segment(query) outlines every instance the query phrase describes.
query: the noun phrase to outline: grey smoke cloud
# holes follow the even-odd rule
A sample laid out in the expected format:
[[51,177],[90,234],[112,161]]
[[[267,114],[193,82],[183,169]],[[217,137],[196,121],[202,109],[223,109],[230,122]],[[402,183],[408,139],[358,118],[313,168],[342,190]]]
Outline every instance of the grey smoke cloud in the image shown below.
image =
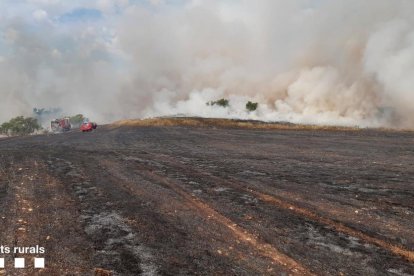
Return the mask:
[[[294,0],[186,1],[177,4],[166,1],[138,4],[131,1],[99,1],[86,7],[99,11],[101,16],[88,20],[88,13],[78,21],[75,13],[73,22],[60,23],[58,15],[63,13],[62,4],[56,0],[52,4],[42,3],[27,10],[30,20],[21,16],[10,16],[0,19],[1,38],[0,43],[0,121],[31,110],[32,107],[61,107],[68,113],[84,113],[103,122],[124,118],[185,114],[213,117],[231,117],[307,123],[373,126],[414,127],[414,107],[411,103],[414,97],[414,23],[409,13],[414,7],[414,2],[401,0],[331,1]],[[205,102],[227,96],[231,102],[231,108],[208,107]],[[260,107],[256,112],[246,113],[243,105],[249,100],[259,101]]]

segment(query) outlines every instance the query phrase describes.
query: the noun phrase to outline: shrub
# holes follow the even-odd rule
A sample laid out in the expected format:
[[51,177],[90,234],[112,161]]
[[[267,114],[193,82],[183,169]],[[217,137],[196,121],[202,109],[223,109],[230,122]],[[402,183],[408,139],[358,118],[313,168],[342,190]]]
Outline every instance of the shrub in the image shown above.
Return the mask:
[[247,101],[246,108],[249,112],[255,111],[258,107],[258,103],[256,103],[258,102],[254,103],[250,101],[248,103]]
[[36,119],[32,117],[28,117],[26,118],[22,116],[19,116],[12,119],[8,122],[3,123],[0,127],[0,132],[7,135],[16,135],[20,136],[27,135],[34,133],[36,131],[41,129],[41,127]]
[[216,105],[219,106],[224,107],[228,107],[229,105],[229,100],[222,98],[224,99],[222,99],[215,101],[211,101],[207,103],[207,105],[212,106]]
[[77,115],[70,117],[70,124],[75,127],[77,127],[81,125],[85,117],[84,118],[83,114],[77,114]]

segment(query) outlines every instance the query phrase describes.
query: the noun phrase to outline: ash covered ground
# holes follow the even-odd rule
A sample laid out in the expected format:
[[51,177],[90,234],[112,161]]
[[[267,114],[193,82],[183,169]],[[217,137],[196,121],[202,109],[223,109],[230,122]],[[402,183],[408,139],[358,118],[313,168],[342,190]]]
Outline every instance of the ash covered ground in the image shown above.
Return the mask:
[[[145,275],[414,275],[414,133],[376,130],[256,129],[225,127],[167,126],[105,126],[92,133],[71,132],[64,134],[1,139],[0,144],[0,244],[11,246],[45,246],[46,269],[34,269],[30,263],[26,270],[17,270],[8,265],[0,271],[3,275]],[[34,257],[23,253],[20,257]]]

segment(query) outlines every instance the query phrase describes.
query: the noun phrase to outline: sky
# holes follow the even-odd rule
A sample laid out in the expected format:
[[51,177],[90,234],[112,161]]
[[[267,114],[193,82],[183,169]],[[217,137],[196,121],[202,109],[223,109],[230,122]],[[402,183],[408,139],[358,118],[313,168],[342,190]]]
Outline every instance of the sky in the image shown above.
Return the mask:
[[[0,121],[22,114],[29,115],[33,107],[44,108],[60,108],[69,113],[90,113],[105,121],[112,118],[110,112],[98,112],[92,105],[100,104],[99,108],[106,107],[113,98],[102,94],[107,93],[117,94],[114,76],[127,68],[124,55],[119,48],[116,28],[121,18],[132,8],[138,6],[148,10],[154,9],[162,3],[161,1],[149,1],[107,0],[87,1],[73,0],[69,1],[57,0],[1,0],[0,5],[0,66],[4,65],[0,69],[6,71],[0,84],[1,90]],[[108,88],[101,88],[100,81],[105,85],[112,86],[113,91],[107,92]],[[105,84],[105,77],[111,78],[110,84]],[[172,1],[171,5],[178,5],[178,1]],[[107,67],[107,72],[102,68],[97,67]],[[105,103],[98,103],[104,99]]]
[[[411,103],[414,98],[414,22],[410,13],[414,8],[414,2],[407,0],[290,0],[70,0],[1,0],[0,5],[0,123],[18,115],[30,116],[33,108],[60,108],[63,116],[81,113],[101,123],[105,123],[124,118],[138,118],[182,114],[209,117],[221,117],[318,124],[398,127],[414,128],[414,107]],[[228,109],[206,106],[206,102],[227,97],[231,103]],[[260,103],[257,112],[248,112],[244,105],[250,100]]]

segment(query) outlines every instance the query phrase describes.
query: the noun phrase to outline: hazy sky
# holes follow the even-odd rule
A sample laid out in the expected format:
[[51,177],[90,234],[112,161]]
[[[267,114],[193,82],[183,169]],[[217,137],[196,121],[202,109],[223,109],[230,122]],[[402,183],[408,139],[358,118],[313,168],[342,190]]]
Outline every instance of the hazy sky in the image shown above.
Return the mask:
[[[414,2],[408,0],[139,0],[1,0],[0,5],[0,122],[21,114],[29,116],[33,107],[62,108],[65,114],[83,113],[101,122],[108,122],[116,119],[168,115],[179,113],[211,117],[229,117],[325,124],[414,127],[414,44],[414,18],[411,13],[414,8]],[[230,98],[231,106],[228,110],[206,106],[205,102],[222,97]],[[259,110],[249,114],[244,107],[247,100],[259,101]]]

